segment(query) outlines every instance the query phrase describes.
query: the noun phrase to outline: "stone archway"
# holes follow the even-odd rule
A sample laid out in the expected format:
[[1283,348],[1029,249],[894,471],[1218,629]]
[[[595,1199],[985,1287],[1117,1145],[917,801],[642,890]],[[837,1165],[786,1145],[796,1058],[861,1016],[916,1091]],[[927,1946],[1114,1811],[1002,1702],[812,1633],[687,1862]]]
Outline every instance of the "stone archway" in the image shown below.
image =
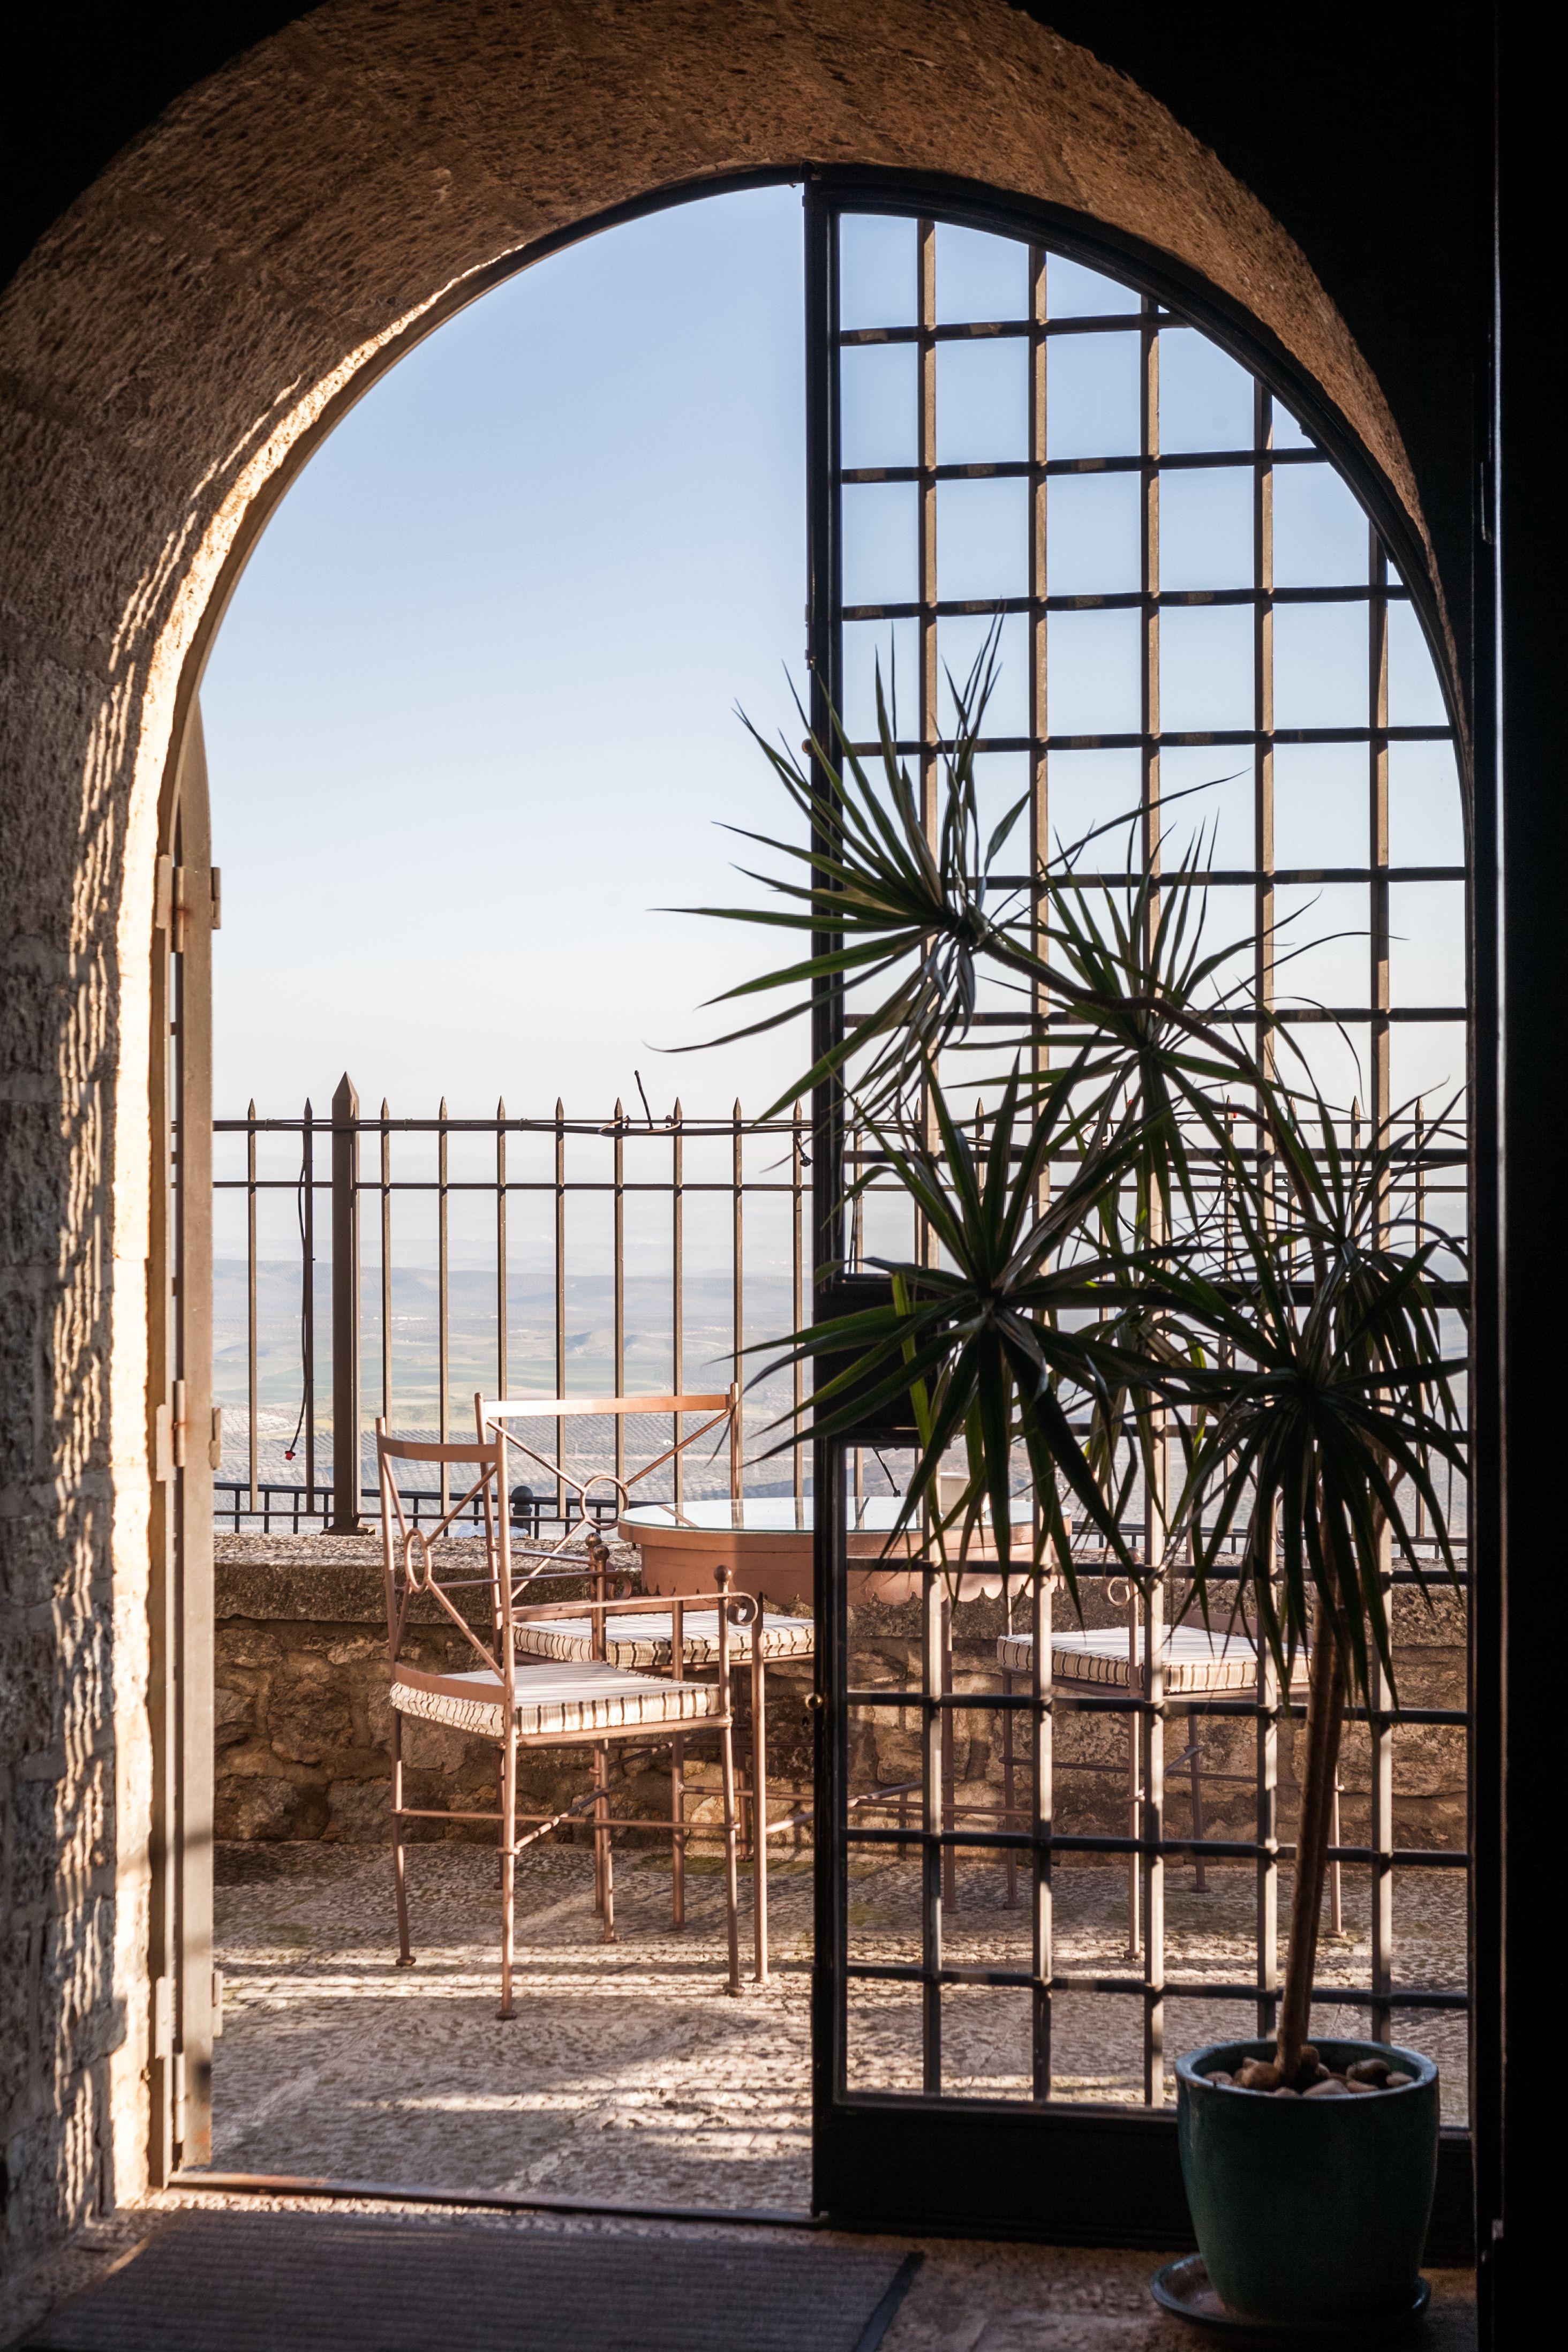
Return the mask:
[[39,2243],[105,2195],[134,2189],[146,2140],[149,1470],[147,1307],[151,943],[159,793],[206,644],[248,545],[315,441],[402,349],[543,241],[662,191],[826,161],[981,181],[1092,223],[1163,257],[1288,362],[1384,493],[1417,553],[1426,543],[1410,467],[1384,396],[1300,251],[1222,163],[1127,79],[999,0],[330,0],[188,92],[112,165],[39,245],[0,309],[0,362],[9,385],[0,476],[6,546],[5,842],[6,1141],[0,1213],[9,1262],[0,1324],[8,1406],[0,1445],[22,1699],[10,1731],[22,1774],[47,1788],[24,1979],[37,1989],[24,2029],[31,2238]]

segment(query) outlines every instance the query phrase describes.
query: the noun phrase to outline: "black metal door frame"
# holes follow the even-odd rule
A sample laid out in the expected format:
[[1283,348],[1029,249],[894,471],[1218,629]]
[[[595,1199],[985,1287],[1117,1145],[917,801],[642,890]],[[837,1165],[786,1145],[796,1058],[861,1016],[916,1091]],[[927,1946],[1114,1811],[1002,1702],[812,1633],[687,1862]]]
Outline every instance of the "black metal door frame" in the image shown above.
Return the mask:
[[[850,2091],[847,2084],[847,1958],[848,1636],[847,1601],[847,1439],[814,1447],[816,1678],[815,1706],[816,1847],[813,2017],[813,2207],[844,2226],[1021,2236],[1070,2242],[1178,2247],[1193,2241],[1177,2156],[1174,2110]],[[1237,307],[1128,238],[1086,230],[1081,219],[960,184],[917,181],[913,175],[847,170],[812,173],[805,184],[805,313],[808,624],[811,725],[819,742],[831,740],[832,712],[842,709],[842,556],[838,513],[837,222],[847,209],[943,220],[1022,238],[1127,278],[1185,315],[1282,395],[1315,440],[1352,479],[1437,643],[1430,572],[1406,515],[1385,482],[1289,358]],[[844,1118],[838,1087],[819,1085],[813,1097],[814,1269],[845,1258]],[[1467,2261],[1474,2257],[1470,2134],[1445,2132],[1428,2260]],[[820,984],[813,1006],[814,1058],[842,1036],[842,985]],[[830,1312],[834,1287],[814,1274],[816,1313]],[[824,931],[813,942],[819,954],[837,943]]]

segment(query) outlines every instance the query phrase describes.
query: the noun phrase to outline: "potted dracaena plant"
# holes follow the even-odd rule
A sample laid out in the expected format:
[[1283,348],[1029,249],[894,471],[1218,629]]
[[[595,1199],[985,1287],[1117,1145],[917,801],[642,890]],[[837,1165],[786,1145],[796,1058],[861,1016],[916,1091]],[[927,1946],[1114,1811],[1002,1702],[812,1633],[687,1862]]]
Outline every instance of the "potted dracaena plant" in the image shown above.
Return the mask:
[[[1005,893],[991,878],[1026,803],[982,836],[974,759],[996,667],[994,638],[963,684],[949,680],[957,716],[929,835],[877,679],[879,757],[867,765],[835,719],[832,742],[810,741],[815,774],[757,737],[810,845],[747,835],[788,861],[767,908],[692,910],[835,937],[837,943],[742,982],[730,1001],[774,1000],[731,1040],[798,1018],[805,990],[842,982],[857,1017],[780,1100],[830,1080],[939,1244],[921,1264],[874,1261],[889,1281],[884,1301],[791,1335],[782,1360],[832,1358],[805,1410],[813,1435],[840,1437],[895,1398],[911,1400],[920,1439],[896,1536],[920,1517],[962,1559],[984,1526],[1005,1571],[1020,1550],[1037,1573],[1047,1560],[1079,1603],[1067,1513],[1072,1503],[1140,1585],[1161,1565],[1131,1557],[1121,1523],[1131,1476],[1174,1442],[1182,1472],[1165,1508],[1166,1556],[1191,1559],[1190,1604],[1207,1615],[1219,1584],[1287,1690],[1302,1653],[1309,1675],[1289,1935],[1276,2040],[1217,2045],[1178,2060],[1178,2126],[1184,2176],[1208,2283],[1226,2311],[1256,2322],[1354,2327],[1419,2307],[1419,2264],[1436,2177],[1437,2070],[1418,2053],[1376,2042],[1309,2041],[1309,2013],[1345,1706],[1396,1704],[1388,1587],[1394,1561],[1422,1576],[1412,1504],[1449,1576],[1456,1572],[1436,1467],[1463,1468],[1463,1430],[1442,1345],[1434,1260],[1451,1242],[1394,1213],[1410,1144],[1394,1119],[1366,1136],[1275,1066],[1286,1045],[1236,971],[1237,943],[1205,949],[1196,879],[1208,860],[1201,835],[1177,870],[1098,883],[1077,870],[1087,842],[1136,824],[1134,810],[1038,864],[1032,892]],[[983,980],[1015,992],[1011,1066],[976,1136],[949,1107],[942,1066],[967,1050],[997,1063],[998,1025],[971,1034]],[[1072,1042],[1048,1067],[1038,1051],[1045,1015],[1059,1017]],[[963,1464],[956,1497],[937,1478],[957,1451]]]

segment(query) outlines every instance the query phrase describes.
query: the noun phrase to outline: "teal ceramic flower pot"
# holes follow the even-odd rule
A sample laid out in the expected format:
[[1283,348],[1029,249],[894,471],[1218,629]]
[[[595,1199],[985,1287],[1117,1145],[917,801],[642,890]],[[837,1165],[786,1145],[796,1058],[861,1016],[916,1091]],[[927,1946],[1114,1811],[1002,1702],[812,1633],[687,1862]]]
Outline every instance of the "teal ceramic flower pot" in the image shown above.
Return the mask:
[[1177,2061],[1179,2157],[1195,2233],[1212,2286],[1231,2312],[1268,2324],[1352,2324],[1410,2311],[1418,2290],[1419,2268],[1435,2189],[1439,2124],[1437,2070],[1432,2062],[1410,2051],[1374,2042],[1318,2042],[1319,2055],[1335,2072],[1358,2060],[1380,2057],[1414,2078],[1408,2085],[1373,2094],[1326,2098],[1283,2097],[1237,2091],[1207,2080],[1215,2071],[1233,2072],[1249,2057],[1272,2058],[1271,2042],[1211,2045]]

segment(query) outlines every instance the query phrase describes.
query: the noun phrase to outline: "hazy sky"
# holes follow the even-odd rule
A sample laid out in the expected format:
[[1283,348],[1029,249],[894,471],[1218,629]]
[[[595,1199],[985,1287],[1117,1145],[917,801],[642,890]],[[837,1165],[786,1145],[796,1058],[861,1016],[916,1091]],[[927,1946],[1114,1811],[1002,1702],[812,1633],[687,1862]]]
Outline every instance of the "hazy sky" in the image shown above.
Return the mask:
[[[590,239],[525,271],[431,337],[360,404],[310,465],[259,543],[225,623],[202,690],[226,921],[216,942],[216,1108],[284,1116],[352,1071],[367,1111],[470,1114],[607,1113],[617,1097],[706,1116],[763,1108],[806,1059],[804,1030],[709,1054],[670,1055],[730,1024],[699,1004],[761,963],[760,935],[655,910],[744,897],[721,821],[778,832],[788,812],[734,709],[798,739],[785,674],[801,677],[805,598],[801,194],[783,187],[692,203]],[[1276,758],[1276,854],[1282,866],[1363,865],[1368,855],[1364,748],[1282,747]],[[1251,615],[1223,605],[1168,612],[1161,633],[1164,723],[1196,730],[1251,724]],[[1365,606],[1280,607],[1275,625],[1279,724],[1365,722]],[[1048,447],[1054,456],[1103,456],[1137,446],[1136,339],[1099,332],[1052,343]],[[1250,475],[1200,467],[1162,484],[1163,584],[1208,590],[1251,582]],[[1137,725],[1138,615],[1104,610],[1052,616],[1051,723],[1068,733]],[[938,457],[966,461],[1026,454],[1025,344],[984,340],[939,349]],[[1138,586],[1137,478],[1110,473],[1052,481],[1052,584],[1077,593]],[[945,482],[939,492],[939,588],[945,597],[1014,593],[1026,540],[1020,480]],[[1366,520],[1330,467],[1277,471],[1274,552],[1280,584],[1365,580]],[[1251,379],[1199,334],[1161,333],[1161,439],[1167,451],[1250,447]],[[1365,1001],[1365,887],[1283,887],[1278,905],[1318,947],[1290,966],[1287,987],[1322,1003]],[[1403,883],[1393,889],[1394,1003],[1456,1003],[1463,988],[1459,886]],[[870,345],[846,357],[846,462],[908,464],[913,457],[913,350]],[[846,492],[847,601],[914,594],[914,488],[882,484]],[[1394,861],[1430,866],[1462,856],[1451,751],[1413,743],[1390,761]],[[868,218],[845,227],[846,323],[895,323],[914,314],[914,224]],[[946,226],[937,233],[939,317],[1021,316],[1024,248]],[[1216,866],[1251,864],[1252,787],[1245,753],[1167,751],[1166,791],[1230,777],[1187,807],[1213,826]],[[1137,802],[1137,755],[1097,751],[1052,755],[1052,824],[1066,838]],[[1433,669],[1408,605],[1390,610],[1394,719],[1442,722]],[[1394,1098],[1458,1076],[1460,1032],[1430,1024],[1394,1032]],[[847,696],[859,731],[874,646],[913,683],[910,625],[847,629]],[[1136,298],[1071,263],[1051,262],[1052,315],[1125,310]],[[1027,728],[1025,624],[1008,620],[994,727],[1011,735]],[[982,798],[999,810],[1024,787],[1019,757],[983,761]],[[1333,1092],[1363,1087],[1333,1031],[1311,1035]],[[1239,937],[1253,922],[1251,892],[1215,890],[1208,919]],[[965,667],[985,623],[943,622],[941,657]],[[1306,446],[1281,412],[1279,446]]]
[[660,1114],[679,1091],[692,1110],[755,1107],[794,1071],[797,1048],[770,1044],[680,1060],[658,1050],[718,1033],[698,1003],[755,965],[744,935],[649,910],[732,898],[731,845],[715,820],[778,825],[778,796],[733,714],[737,702],[771,729],[790,713],[784,666],[798,677],[804,645],[801,198],[786,187],[689,205],[593,239],[522,273],[437,332],[373,390],[312,460],[261,541],[227,614],[202,689],[225,924],[216,944],[216,1108],[286,1113],[310,1090],[320,1107],[347,1066],[367,1107],[429,1114],[445,1090],[454,1113],[548,1112],[559,1093],[580,1116],[636,1103],[635,1066]]

